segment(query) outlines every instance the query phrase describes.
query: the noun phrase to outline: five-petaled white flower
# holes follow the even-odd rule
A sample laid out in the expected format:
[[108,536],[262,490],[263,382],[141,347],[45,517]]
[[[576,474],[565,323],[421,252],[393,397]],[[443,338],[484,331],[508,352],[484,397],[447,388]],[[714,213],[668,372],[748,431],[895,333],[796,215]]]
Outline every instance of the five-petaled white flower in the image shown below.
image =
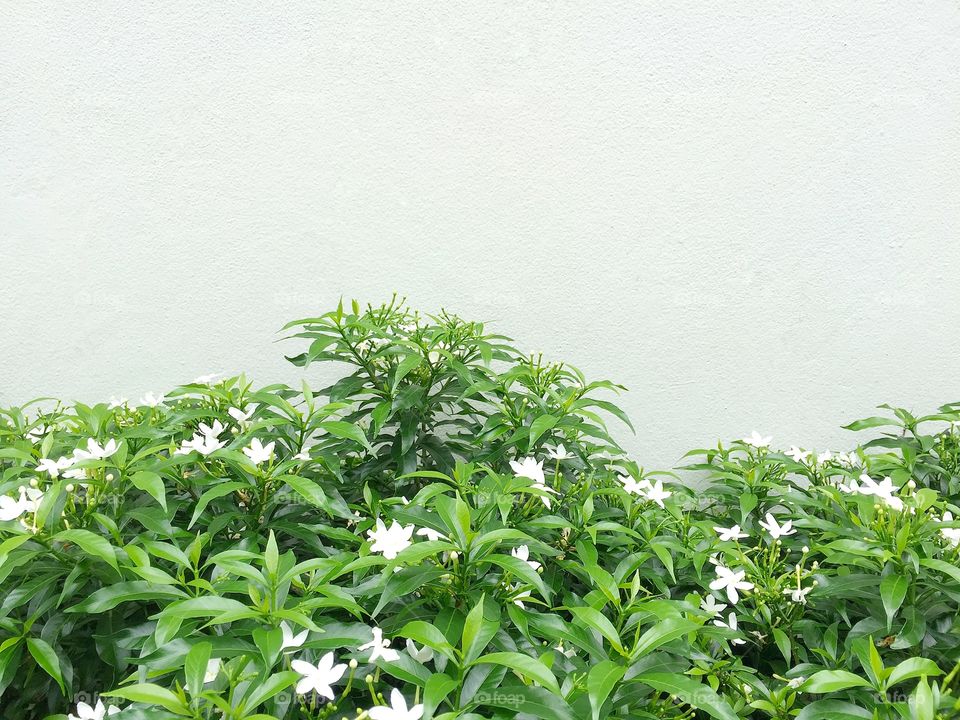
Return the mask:
[[769,446],[772,440],[772,436],[761,436],[755,429],[749,436],[742,438],[742,442],[748,445],[750,445],[756,448],[764,448]]
[[[714,620],[714,624],[719,627],[736,631],[738,630],[738,625],[735,613],[731,611],[728,616],[727,622],[723,622],[722,620]],[[736,645],[746,644],[744,640],[738,638],[730,639],[731,644]]]
[[393,662],[399,658],[399,652],[390,648],[390,640],[383,638],[382,630],[378,627],[373,627],[372,632],[373,640],[358,647],[358,651],[371,650],[369,661],[372,664],[378,657],[383,659],[386,662]]
[[250,419],[256,409],[252,409],[246,412],[236,407],[232,407],[228,409],[228,413],[232,419],[236,422],[241,429],[245,429],[248,425]]
[[628,493],[641,496],[646,497],[646,492],[651,486],[649,480],[642,478],[638,481],[626,474],[621,474],[618,478],[624,489]]
[[830,450],[826,450],[821,452],[817,453],[816,460],[818,465],[823,465],[832,460],[833,458],[833,454]]
[[258,438],[253,438],[249,447],[243,448],[242,452],[247,456],[254,465],[259,465],[270,460],[274,451],[275,443],[273,440],[264,446]]
[[223,447],[226,443],[223,441],[219,440],[219,436],[225,429],[223,425],[219,420],[215,420],[211,426],[204,423],[199,423],[199,432],[195,433],[191,439],[183,441],[180,448],[175,453],[175,455],[187,454],[193,451],[197,451],[201,455],[206,456]]
[[57,460],[48,459],[46,458],[40,459],[36,468],[37,472],[47,472],[51,478],[57,478],[62,470],[69,469],[75,461],[72,457],[61,457]]
[[366,532],[371,543],[370,552],[381,553],[388,560],[395,559],[401,552],[412,544],[411,540],[415,527],[414,525],[401,526],[395,519],[388,530],[382,519],[378,518],[376,522],[376,530],[371,529]]
[[390,697],[391,706],[375,706],[366,711],[368,716],[371,720],[420,720],[424,712],[424,708],[423,704],[418,704],[408,708],[405,700],[401,692],[396,689],[392,689]]
[[741,539],[747,538],[749,535],[741,531],[741,527],[739,525],[735,525],[730,528],[726,528],[715,526],[712,528],[718,535],[719,540],[724,541],[735,541]]
[[784,454],[798,463],[805,463],[810,455],[810,451],[801,449],[796,446],[793,446]]
[[671,496],[672,492],[665,490],[661,480],[656,480],[645,492],[645,497],[663,508],[665,507],[663,501]]
[[0,496],[0,521],[10,521],[18,519],[24,514],[30,512],[35,512],[42,500],[43,494],[40,490],[21,486],[19,489],[19,498],[15,500],[7,496]]
[[542,565],[538,562],[529,560],[529,549],[527,545],[521,545],[511,550],[511,555],[516,558],[521,560],[529,565],[533,571],[537,571]]
[[556,447],[547,446],[547,453],[550,458],[559,461],[575,457],[575,455],[567,451],[563,444],[559,443]]
[[124,408],[128,406],[128,399],[125,397],[116,398],[118,397],[112,395],[108,404],[108,409]]
[[340,680],[347,668],[347,664],[335,664],[335,654],[331,651],[322,656],[316,667],[308,662],[296,659],[291,662],[291,668],[302,676],[296,686],[296,692],[302,695],[314,691],[320,696],[332,701],[335,697],[332,687],[334,683]]
[[411,658],[422,664],[430,661],[434,656],[434,650],[426,645],[418,649],[415,643],[411,639],[406,639],[406,649]]
[[299,452],[293,456],[293,460],[294,459],[301,461],[310,461],[311,458],[307,450],[304,449]]
[[76,715],[72,714],[68,714],[68,720],[104,720],[105,717],[122,712],[120,708],[112,705],[104,706],[102,699],[98,699],[95,706],[91,706],[85,702],[77,702]]
[[192,381],[192,384],[209,385],[215,384],[218,381],[224,376],[220,373],[212,373],[199,376]]
[[543,461],[538,461],[532,457],[527,457],[519,461],[510,461],[510,465],[515,475],[515,476],[532,480],[536,483],[543,484],[545,480],[543,468]]
[[309,632],[308,628],[295,635],[286,621],[282,621],[280,627],[282,635],[281,647],[281,651],[291,648],[300,648],[307,639]]
[[735,605],[739,600],[739,591],[748,591],[754,589],[754,584],[745,581],[745,571],[741,570],[735,571],[719,564],[715,567],[717,578],[708,586],[713,590],[725,590],[730,603]]
[[814,589],[813,586],[807,588],[803,588],[798,586],[796,589],[789,588],[784,590],[782,594],[790,596],[792,602],[800,604],[807,604],[806,595],[808,594]]
[[161,405],[166,399],[164,394],[157,395],[152,392],[146,392],[139,400],[139,405],[155,408]]
[[707,595],[702,601],[701,599],[700,607],[703,611],[708,613],[713,616],[719,615],[727,606],[726,604],[718,603],[713,595]]
[[774,517],[770,512],[765,514],[766,521],[760,521],[760,526],[764,528],[771,536],[775,540],[781,537],[787,536],[795,534],[796,530],[792,528],[792,520],[787,520],[783,525],[779,525]]
[[85,449],[78,448],[73,451],[74,460],[105,459],[113,455],[117,450],[119,446],[115,439],[109,439],[102,447],[94,438],[89,438]]

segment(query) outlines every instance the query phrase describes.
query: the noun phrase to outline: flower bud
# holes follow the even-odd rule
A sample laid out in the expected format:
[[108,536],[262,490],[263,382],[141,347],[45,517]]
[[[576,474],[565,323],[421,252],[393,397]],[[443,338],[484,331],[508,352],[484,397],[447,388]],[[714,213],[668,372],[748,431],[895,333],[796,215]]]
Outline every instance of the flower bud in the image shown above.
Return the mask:
[[355,659],[351,659],[349,662],[349,667],[351,670],[355,670],[358,666],[358,661]]
[[39,482],[36,478],[32,478],[29,482],[31,488],[36,488],[39,486]]
[[113,473],[107,473],[105,477],[106,481],[112,481],[116,478],[115,477]]
[[805,554],[809,553],[810,551],[809,547],[805,545],[805,546],[802,547],[802,553]]
[[65,486],[65,491],[68,493],[73,493],[75,488],[73,484],[69,484]]

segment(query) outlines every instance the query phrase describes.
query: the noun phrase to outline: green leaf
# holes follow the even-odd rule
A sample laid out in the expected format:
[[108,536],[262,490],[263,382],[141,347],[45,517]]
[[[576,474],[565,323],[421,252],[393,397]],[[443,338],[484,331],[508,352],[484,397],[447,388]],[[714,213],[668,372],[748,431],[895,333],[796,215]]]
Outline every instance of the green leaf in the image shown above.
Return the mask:
[[665,692],[676,696],[685,703],[696,709],[702,710],[718,720],[738,720],[738,716],[726,701],[707,685],[701,683],[687,676],[669,673],[641,673],[630,680],[645,684],[661,692]]
[[334,436],[339,438],[351,440],[360,444],[368,450],[372,450],[372,447],[361,428],[351,423],[344,421],[328,421],[319,423],[319,427]]
[[522,675],[529,680],[533,680],[556,694],[560,694],[559,686],[554,675],[543,663],[536,659],[518,652],[498,652],[480,656],[474,661],[472,665],[487,664],[494,664],[504,666]]
[[909,700],[912,720],[933,720],[936,710],[933,695],[925,677],[922,677],[915,691]]
[[871,720],[875,717],[871,711],[844,701],[829,699],[825,699],[812,702],[803,708],[795,720]]
[[57,682],[62,692],[66,695],[66,689],[64,683],[58,655],[54,649],[46,642],[39,638],[28,637],[26,640],[27,647],[31,655],[42,669]]
[[238,490],[251,488],[248,483],[239,481],[231,481],[218,484],[204,492],[197,501],[193,514],[190,521],[187,526],[187,530],[191,528],[201,516],[209,503],[216,499],[230,494]]
[[454,649],[440,630],[431,624],[424,621],[413,621],[408,623],[400,630],[399,634],[414,641],[427,646],[453,660],[456,658]]
[[208,642],[200,642],[193,645],[187,654],[185,661],[184,668],[186,683],[191,695],[195,697],[200,695],[204,689],[204,678],[212,650],[212,645]]
[[244,700],[243,707],[248,711],[253,709],[275,696],[298,681],[301,677],[298,673],[291,671],[282,671],[280,672],[272,672],[269,677],[265,680],[251,684],[249,693]]
[[569,611],[579,620],[598,632],[620,653],[623,654],[624,650],[620,640],[619,634],[611,622],[601,613],[593,608],[584,606],[585,607],[568,607]]
[[80,603],[68,609],[68,612],[81,612],[95,614],[107,611],[124,602],[140,600],[158,601],[162,599],[175,599],[188,597],[183,591],[176,587],[152,583],[145,581],[128,581],[105,586],[94,592]]
[[801,691],[816,694],[824,694],[856,687],[873,687],[867,679],[850,672],[842,670],[822,670],[809,677],[800,687]]
[[71,529],[62,531],[53,536],[53,540],[68,544],[75,544],[88,554],[101,559],[106,562],[119,572],[118,566],[113,546],[103,537],[82,529]]
[[[509,714],[504,717],[513,717],[519,714],[544,720],[575,720],[575,715],[563,698],[543,688],[525,685],[517,681],[505,681],[494,692],[484,693],[483,707],[499,707],[505,709]],[[467,717],[457,713],[456,718]],[[470,715],[471,720],[480,716]]]
[[160,706],[178,715],[190,715],[190,709],[182,703],[176,695],[167,689],[151,683],[142,683],[124,687],[101,694],[106,697],[115,697],[131,701]]
[[662,645],[668,643],[700,628],[700,624],[681,617],[671,617],[657,623],[643,634],[639,639],[630,657],[635,660],[643,657]]
[[944,673],[933,660],[925,658],[913,657],[903,661],[893,668],[886,682],[886,687],[888,688],[906,680],[922,676],[935,677],[942,675]]
[[909,585],[909,581],[906,576],[897,572],[892,572],[882,578],[880,586],[881,599],[886,613],[887,623],[888,628],[889,628],[896,613],[902,604],[906,595]]
[[157,473],[149,471],[138,471],[130,479],[132,484],[137,488],[146,492],[160,504],[165,512],[167,509],[165,491],[165,487],[161,476]]
[[479,601],[468,614],[464,623],[461,640],[464,662],[468,664],[481,653],[496,633],[499,627],[498,623],[488,620],[484,617],[485,595],[482,595]]
[[599,720],[601,708],[615,686],[622,678],[626,669],[609,660],[604,660],[592,667],[588,673],[587,685],[593,720]]
[[558,418],[552,415],[541,415],[532,422],[529,432],[529,447],[533,447],[537,440],[546,432],[556,426]]

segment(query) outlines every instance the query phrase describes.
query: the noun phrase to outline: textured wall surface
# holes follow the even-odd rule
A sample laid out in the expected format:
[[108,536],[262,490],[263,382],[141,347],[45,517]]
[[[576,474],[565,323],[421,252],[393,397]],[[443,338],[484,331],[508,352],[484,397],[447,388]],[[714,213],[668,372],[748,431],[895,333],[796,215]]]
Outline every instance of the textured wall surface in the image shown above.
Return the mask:
[[256,381],[297,380],[274,334],[286,320],[330,308],[340,295],[380,301],[396,289],[424,309],[448,308],[516,337],[520,343],[631,387],[625,403],[639,430],[627,443],[648,466],[671,466],[685,449],[757,429],[775,436],[775,444],[846,445],[853,438],[837,426],[887,400],[923,410],[960,398],[960,8],[956,2],[746,2],[613,2],[355,3],[251,0],[39,3],[0,1],[0,327],[0,403],[51,394],[89,401],[162,389],[205,372],[246,370]]

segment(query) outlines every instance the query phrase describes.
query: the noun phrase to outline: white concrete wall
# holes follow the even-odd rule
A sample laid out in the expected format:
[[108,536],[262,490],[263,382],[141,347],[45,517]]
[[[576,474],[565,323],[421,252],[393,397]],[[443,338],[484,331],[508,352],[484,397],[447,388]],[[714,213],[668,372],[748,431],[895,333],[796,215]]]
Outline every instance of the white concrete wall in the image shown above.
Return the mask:
[[377,301],[398,290],[424,309],[448,308],[481,320],[535,348],[631,387],[625,403],[640,431],[629,444],[649,466],[671,465],[685,449],[759,429],[785,444],[845,445],[850,437],[837,426],[887,400],[923,410],[960,398],[960,12],[957,2],[637,1],[339,3],[311,0],[190,2],[6,1],[0,14],[0,328],[0,403],[47,394],[90,400],[159,389],[208,371],[247,371],[260,382],[296,379],[273,335],[285,320],[329,309],[340,295]]

